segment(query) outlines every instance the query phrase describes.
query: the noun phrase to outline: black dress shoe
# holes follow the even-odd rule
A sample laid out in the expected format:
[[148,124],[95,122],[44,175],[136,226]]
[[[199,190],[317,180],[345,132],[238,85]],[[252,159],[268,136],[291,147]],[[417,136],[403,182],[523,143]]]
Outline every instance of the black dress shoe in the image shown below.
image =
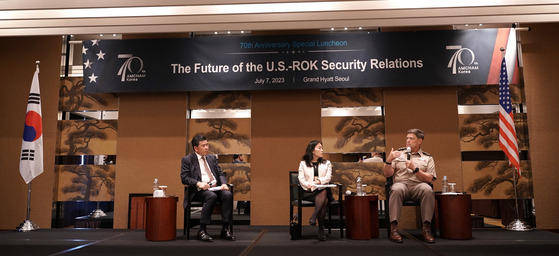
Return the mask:
[[213,240],[211,236],[204,231],[202,230],[200,231],[199,231],[197,235],[197,239],[205,242],[213,242]]
[[326,242],[327,241],[327,237],[324,231],[319,231],[318,238],[318,240],[322,242]]
[[226,230],[222,230],[221,233],[220,238],[223,239],[233,241],[237,240],[236,239],[232,234],[230,230],[228,229]]
[[314,220],[310,219],[309,221],[309,225],[312,226],[316,226],[316,220]]
[[312,226],[316,226],[316,216],[314,215],[312,215],[309,220],[309,225]]

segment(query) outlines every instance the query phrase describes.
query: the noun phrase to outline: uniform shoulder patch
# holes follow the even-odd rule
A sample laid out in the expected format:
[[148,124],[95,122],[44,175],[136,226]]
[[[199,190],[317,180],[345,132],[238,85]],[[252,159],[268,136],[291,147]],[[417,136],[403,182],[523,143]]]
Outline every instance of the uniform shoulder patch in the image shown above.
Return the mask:
[[404,151],[408,148],[406,147],[400,147],[402,148],[398,148],[397,151]]
[[429,153],[424,151],[422,153],[425,155],[429,156],[433,156]]

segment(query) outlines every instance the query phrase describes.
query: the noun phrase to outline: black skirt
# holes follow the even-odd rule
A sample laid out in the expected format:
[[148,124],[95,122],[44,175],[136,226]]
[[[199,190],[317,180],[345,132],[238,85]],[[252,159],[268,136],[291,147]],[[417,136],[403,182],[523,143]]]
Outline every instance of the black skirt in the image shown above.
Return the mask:
[[328,201],[329,199],[329,202],[333,201],[334,199],[330,188],[326,188],[322,190],[315,189],[317,190],[311,191],[303,190],[303,200],[310,201],[314,202],[317,195],[323,191],[324,190],[326,190]]

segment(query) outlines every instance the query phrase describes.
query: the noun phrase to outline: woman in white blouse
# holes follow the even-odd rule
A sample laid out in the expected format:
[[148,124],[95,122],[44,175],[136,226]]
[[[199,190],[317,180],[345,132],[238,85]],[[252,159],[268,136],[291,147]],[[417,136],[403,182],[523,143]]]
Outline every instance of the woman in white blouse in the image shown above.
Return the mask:
[[303,200],[313,201],[315,205],[315,209],[309,220],[310,226],[315,226],[318,218],[318,239],[321,241],[328,241],[324,229],[324,221],[327,209],[328,201],[333,198],[329,189],[317,188],[317,185],[328,185],[331,179],[332,169],[330,161],[323,159],[323,146],[321,142],[317,140],[312,140],[307,146],[305,153],[299,166],[298,178],[301,185],[304,190],[303,196]]

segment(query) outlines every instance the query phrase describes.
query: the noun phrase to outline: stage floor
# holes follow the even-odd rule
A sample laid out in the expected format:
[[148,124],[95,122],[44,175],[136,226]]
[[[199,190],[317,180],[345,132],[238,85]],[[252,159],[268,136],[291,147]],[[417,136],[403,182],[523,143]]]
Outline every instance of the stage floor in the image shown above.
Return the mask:
[[493,256],[530,255],[556,255],[559,251],[559,234],[540,230],[521,232],[495,228],[474,229],[472,240],[449,240],[438,238],[435,244],[427,244],[422,241],[420,230],[404,230],[404,243],[398,244],[388,241],[386,229],[380,229],[380,239],[362,240],[351,240],[339,237],[339,230],[332,230],[328,242],[318,242],[316,235],[316,228],[307,226],[303,228],[303,239],[291,241],[287,226],[245,226],[235,226],[236,242],[219,240],[219,226],[210,226],[207,232],[215,238],[213,243],[202,242],[195,239],[196,229],[192,229],[190,241],[182,236],[182,230],[177,230],[177,239],[172,241],[152,242],[146,240],[144,230],[82,229],[42,229],[30,232],[0,231],[0,254],[12,256],[23,255],[140,255],[161,256],[184,255],[205,255],[209,256],[226,255],[263,255],[267,256],[280,255],[292,256],[301,255],[380,255],[384,256],[391,255],[489,255]]

